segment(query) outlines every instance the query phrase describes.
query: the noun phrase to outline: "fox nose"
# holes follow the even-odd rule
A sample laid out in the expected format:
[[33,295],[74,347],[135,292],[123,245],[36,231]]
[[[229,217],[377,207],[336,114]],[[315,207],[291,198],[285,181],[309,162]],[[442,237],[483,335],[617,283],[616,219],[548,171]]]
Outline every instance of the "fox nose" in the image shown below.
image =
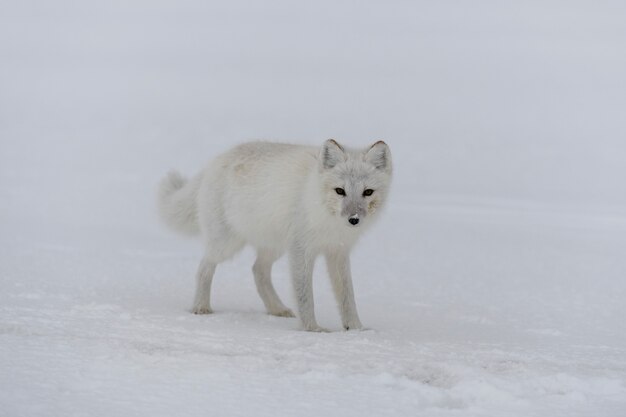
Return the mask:
[[349,218],[349,223],[353,225],[357,225],[359,222],[359,218],[357,217],[353,217]]

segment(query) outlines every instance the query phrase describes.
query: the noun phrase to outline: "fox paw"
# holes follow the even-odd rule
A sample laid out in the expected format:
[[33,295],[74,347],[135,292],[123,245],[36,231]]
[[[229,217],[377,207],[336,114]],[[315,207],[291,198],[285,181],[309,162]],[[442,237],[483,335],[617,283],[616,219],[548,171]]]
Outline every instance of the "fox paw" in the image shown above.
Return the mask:
[[359,323],[355,323],[357,324],[344,324],[343,326],[346,331],[361,330],[369,330],[365,328]]
[[313,325],[315,326],[309,326],[304,328],[305,331],[321,333],[328,333],[331,331],[327,329],[318,325]]
[[209,314],[213,313],[213,312],[210,307],[196,306],[194,306],[191,311],[193,312],[191,313],[198,315]]
[[283,310],[273,311],[269,312],[269,314],[274,316],[291,318],[295,317],[294,313],[288,308]]

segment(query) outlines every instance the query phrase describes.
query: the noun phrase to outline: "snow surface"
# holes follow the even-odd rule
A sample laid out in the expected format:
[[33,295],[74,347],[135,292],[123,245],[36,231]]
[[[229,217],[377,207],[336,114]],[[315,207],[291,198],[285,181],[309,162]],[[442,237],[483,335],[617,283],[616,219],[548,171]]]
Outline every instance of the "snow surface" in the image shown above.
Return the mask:
[[[192,0],[144,2],[4,2],[0,8],[0,416],[271,416],[279,415],[318,416],[626,416],[626,105],[626,10],[623,2],[317,2],[311,3],[238,1],[214,3]],[[352,256],[356,298],[366,331],[316,334],[299,331],[297,320],[267,316],[253,286],[251,250],[218,268],[213,290],[213,316],[189,314],[201,242],[172,235],[158,222],[154,208],[156,183],[170,167],[192,175],[212,156],[246,139],[263,138],[313,144],[330,137],[358,146],[383,138],[391,145],[396,172],[391,200],[381,220],[364,238]],[[316,309],[320,325],[339,331],[341,323],[321,264],[315,275]],[[274,282],[284,301],[294,307],[284,258],[275,267]]]

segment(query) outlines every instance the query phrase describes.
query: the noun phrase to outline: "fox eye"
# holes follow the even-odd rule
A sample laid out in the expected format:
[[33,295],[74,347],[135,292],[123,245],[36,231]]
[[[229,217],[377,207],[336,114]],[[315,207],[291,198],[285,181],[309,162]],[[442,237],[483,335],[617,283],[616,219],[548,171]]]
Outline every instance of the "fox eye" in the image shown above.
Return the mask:
[[338,195],[345,196],[346,194],[344,189],[342,188],[335,188],[335,190]]
[[366,189],[365,191],[364,189],[363,196],[371,196],[373,194],[374,190],[370,189]]

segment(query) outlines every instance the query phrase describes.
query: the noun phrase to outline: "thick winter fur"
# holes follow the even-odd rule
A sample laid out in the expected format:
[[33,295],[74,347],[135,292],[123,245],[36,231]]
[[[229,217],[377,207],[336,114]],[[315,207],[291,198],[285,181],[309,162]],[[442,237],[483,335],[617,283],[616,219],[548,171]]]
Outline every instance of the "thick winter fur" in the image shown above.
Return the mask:
[[248,244],[257,249],[257,259],[252,269],[256,286],[269,314],[293,318],[293,313],[280,300],[271,282],[271,266],[283,253],[288,253],[299,316],[305,329],[311,331],[322,331],[315,320],[312,289],[312,273],[315,260],[320,254],[326,257],[329,272],[345,329],[358,329],[362,327],[355,304],[348,254],[363,231],[374,221],[386,200],[391,180],[392,166],[390,150],[382,140],[362,150],[350,150],[331,139],[318,148],[284,144],[258,142],[243,144],[218,157],[200,174],[188,181],[176,172],[169,173],[159,187],[159,211],[166,224],[178,231],[188,234],[201,233],[207,250],[197,272],[197,286],[193,312],[197,314],[211,313],[210,300],[211,283],[217,265],[235,254]]

